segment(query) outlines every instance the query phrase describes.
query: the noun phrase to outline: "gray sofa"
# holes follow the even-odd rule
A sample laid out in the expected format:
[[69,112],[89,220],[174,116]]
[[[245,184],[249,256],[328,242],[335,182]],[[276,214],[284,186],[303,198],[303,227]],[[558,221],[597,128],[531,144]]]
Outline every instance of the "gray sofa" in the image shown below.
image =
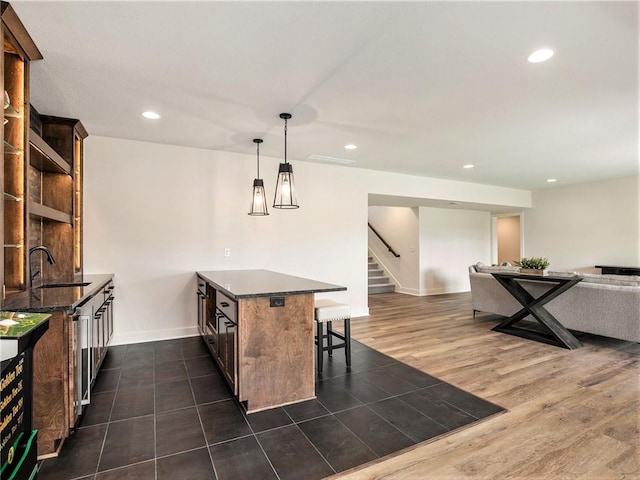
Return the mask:
[[[580,274],[584,279],[575,286],[550,302],[544,307],[552,314],[568,329],[624,340],[640,343],[640,276]],[[472,297],[473,311],[492,313],[508,317],[523,308],[511,295],[490,273],[495,272],[519,272],[518,267],[495,267],[479,263],[469,267],[469,273]],[[536,298],[550,288],[547,283],[523,281],[522,285]],[[556,274],[569,275],[574,273],[558,272],[549,272],[550,275]]]

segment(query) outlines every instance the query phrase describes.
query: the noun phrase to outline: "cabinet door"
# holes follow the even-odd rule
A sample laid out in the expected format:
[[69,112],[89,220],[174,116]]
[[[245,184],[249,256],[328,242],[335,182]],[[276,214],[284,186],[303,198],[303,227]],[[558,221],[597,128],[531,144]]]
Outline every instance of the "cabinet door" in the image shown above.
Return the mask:
[[94,310],[92,322],[91,347],[91,362],[92,366],[91,371],[91,384],[95,379],[100,365],[101,349],[101,337],[102,313],[99,307],[98,309]]
[[113,335],[114,309],[113,305],[114,299],[114,286],[112,282],[110,282],[107,287],[107,292],[108,296],[107,301],[107,309],[105,313],[106,323],[105,345],[109,345]]
[[225,360],[223,370],[225,376],[233,393],[237,394],[236,382],[237,376],[236,368],[237,364],[237,324],[225,318],[223,318],[225,342]]
[[215,316],[215,322],[218,328],[218,346],[217,355],[214,355],[220,366],[224,374],[227,362],[228,349],[227,340],[227,332],[225,328],[225,323],[226,317],[220,312],[216,309]]
[[236,323],[230,320],[223,314],[220,318],[220,366],[230,388],[234,395],[238,393],[236,386],[237,372],[236,373],[237,359],[237,347],[236,347],[238,327]]
[[205,340],[213,357],[217,360],[219,353],[219,336],[217,314],[215,306],[212,300],[215,296],[215,290],[210,285],[206,284],[206,297],[202,299],[203,303],[202,309],[204,314],[204,317],[203,321],[205,326]]
[[206,285],[204,281],[198,278],[197,281],[197,288],[196,292],[197,300],[197,321],[199,333],[204,336],[205,334],[206,322],[205,318],[206,300],[206,294],[204,293],[206,290]]

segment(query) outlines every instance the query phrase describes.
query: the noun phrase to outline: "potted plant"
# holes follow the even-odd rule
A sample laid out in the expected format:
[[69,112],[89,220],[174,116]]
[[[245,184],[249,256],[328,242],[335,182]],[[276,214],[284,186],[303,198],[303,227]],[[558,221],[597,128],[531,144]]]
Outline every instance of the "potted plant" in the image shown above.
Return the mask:
[[539,275],[547,275],[548,272],[547,269],[550,263],[547,258],[541,257],[536,257],[526,258],[526,257],[514,263],[520,267],[520,274]]

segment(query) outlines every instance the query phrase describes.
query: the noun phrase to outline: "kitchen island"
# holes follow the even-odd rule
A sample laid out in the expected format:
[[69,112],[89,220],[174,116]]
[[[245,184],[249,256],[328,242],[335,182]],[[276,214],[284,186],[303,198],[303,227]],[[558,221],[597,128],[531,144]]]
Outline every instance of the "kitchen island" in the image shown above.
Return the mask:
[[198,297],[198,327],[211,353],[218,364],[231,390],[249,413],[299,402],[315,398],[314,339],[314,293],[344,291],[346,287],[266,270],[229,270],[225,271],[197,271]]

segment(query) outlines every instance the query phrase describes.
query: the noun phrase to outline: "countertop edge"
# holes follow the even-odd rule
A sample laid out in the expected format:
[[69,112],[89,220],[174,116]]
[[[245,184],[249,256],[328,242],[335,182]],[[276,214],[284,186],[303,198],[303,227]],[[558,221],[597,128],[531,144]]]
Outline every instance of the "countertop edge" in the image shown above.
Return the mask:
[[[325,292],[346,291],[347,287],[336,285],[326,283],[292,275],[284,274],[279,272],[265,271],[279,275],[285,275],[294,278],[298,278],[304,280],[309,280],[326,286],[319,288],[312,288],[292,289],[276,291],[265,291],[257,293],[243,293],[239,294],[231,291],[222,284],[214,280],[207,275],[208,271],[196,271],[196,275],[205,281],[215,286],[219,290],[234,300],[253,298],[259,298],[277,296],[300,295]],[[237,272],[243,272],[241,270]],[[246,272],[252,272],[250,270]]]
[[[72,280],[75,282],[87,282],[91,284],[84,287],[83,295],[72,303],[68,303],[57,305],[47,305],[29,306],[32,294],[32,290],[38,290],[38,287],[31,289],[25,291],[8,298],[0,309],[2,311],[16,311],[28,313],[46,313],[62,311],[71,312],[76,308],[82,305],[99,292],[109,281],[113,280],[114,273],[105,273],[103,274],[87,274]],[[57,283],[59,280],[53,281],[47,283]]]

